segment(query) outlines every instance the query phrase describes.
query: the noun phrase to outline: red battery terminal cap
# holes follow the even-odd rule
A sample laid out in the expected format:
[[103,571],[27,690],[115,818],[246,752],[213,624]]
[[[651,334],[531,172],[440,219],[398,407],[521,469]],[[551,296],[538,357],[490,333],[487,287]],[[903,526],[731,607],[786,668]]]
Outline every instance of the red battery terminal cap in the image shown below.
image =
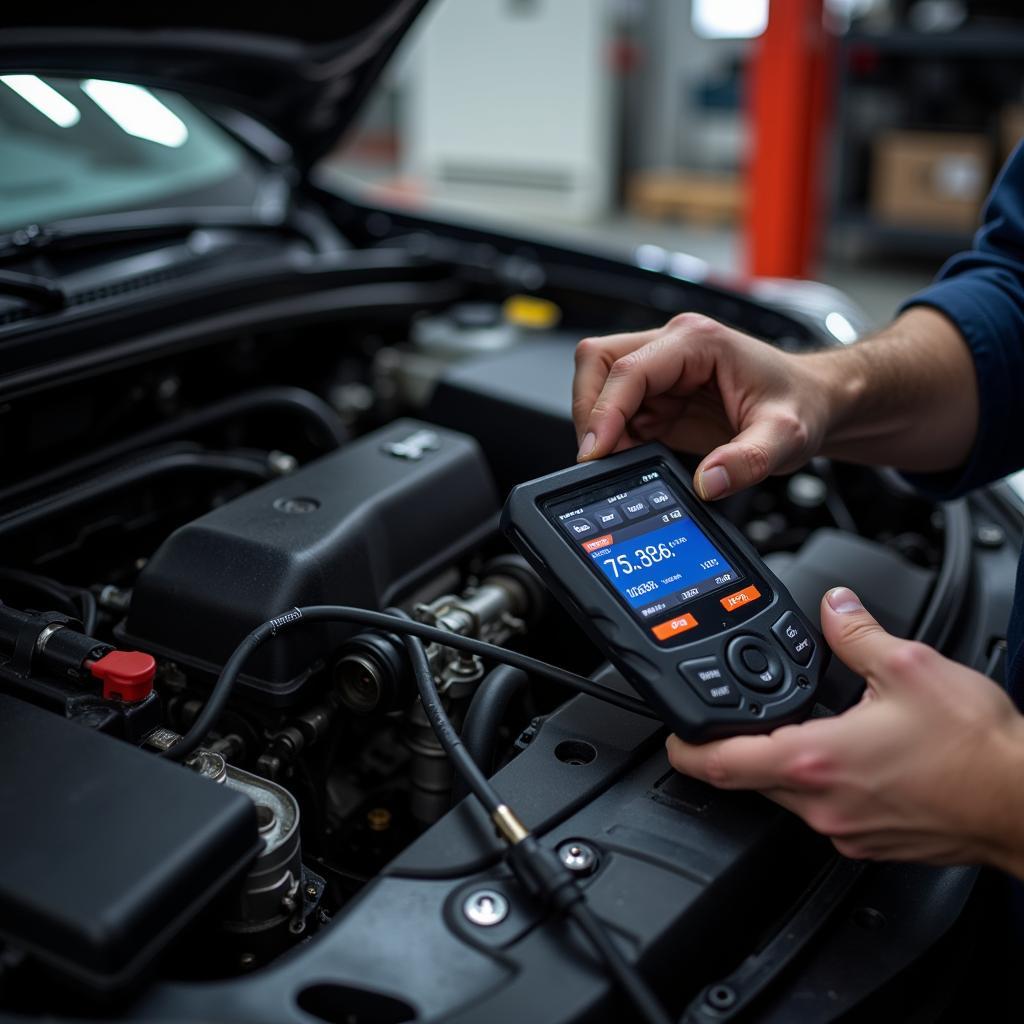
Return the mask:
[[135,702],[143,700],[151,693],[156,669],[156,662],[152,656],[142,652],[113,650],[97,660],[88,664],[91,674],[103,683],[102,695],[104,699],[120,699],[127,702]]

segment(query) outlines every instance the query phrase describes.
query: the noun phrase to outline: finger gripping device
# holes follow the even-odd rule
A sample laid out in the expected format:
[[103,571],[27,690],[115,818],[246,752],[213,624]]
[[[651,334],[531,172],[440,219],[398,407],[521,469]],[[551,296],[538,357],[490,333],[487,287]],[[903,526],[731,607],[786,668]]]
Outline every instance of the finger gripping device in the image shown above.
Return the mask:
[[807,716],[829,655],[819,634],[806,620],[790,595],[741,533],[714,508],[697,499],[673,455],[661,445],[651,444],[570,468],[514,487],[502,513],[502,529],[583,629],[674,732],[693,743],[736,734],[765,732]]

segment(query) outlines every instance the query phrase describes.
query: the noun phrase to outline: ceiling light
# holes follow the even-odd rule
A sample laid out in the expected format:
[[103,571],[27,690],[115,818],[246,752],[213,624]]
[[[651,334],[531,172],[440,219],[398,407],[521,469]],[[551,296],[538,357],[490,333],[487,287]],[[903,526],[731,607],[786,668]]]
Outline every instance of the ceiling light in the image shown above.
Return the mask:
[[81,117],[79,109],[59,92],[35,75],[2,75],[0,80],[55,124],[64,128],[70,127],[78,123]]
[[174,148],[182,146],[188,139],[188,129],[184,122],[147,89],[136,85],[100,80],[87,80],[82,83],[83,90],[99,107],[129,135]]

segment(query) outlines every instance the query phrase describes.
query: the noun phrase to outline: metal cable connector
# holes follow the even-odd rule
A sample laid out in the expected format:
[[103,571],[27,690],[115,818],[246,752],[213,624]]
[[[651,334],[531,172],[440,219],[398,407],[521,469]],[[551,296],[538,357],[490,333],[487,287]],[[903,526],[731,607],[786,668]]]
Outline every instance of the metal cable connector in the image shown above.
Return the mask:
[[496,807],[491,816],[499,836],[511,845],[516,845],[528,837],[530,833],[514,813],[506,804],[502,803]]

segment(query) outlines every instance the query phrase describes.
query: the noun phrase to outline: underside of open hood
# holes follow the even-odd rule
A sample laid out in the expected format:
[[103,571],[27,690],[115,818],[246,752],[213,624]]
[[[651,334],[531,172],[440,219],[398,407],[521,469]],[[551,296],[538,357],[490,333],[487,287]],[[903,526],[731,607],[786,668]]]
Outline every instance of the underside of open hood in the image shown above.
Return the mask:
[[[345,2],[302,9],[247,6],[182,10],[176,24],[176,11],[161,6],[158,19],[130,20],[119,7],[115,13],[89,8],[90,25],[33,24],[32,11],[20,6],[5,12],[0,29],[0,73],[33,73],[53,76],[106,78],[173,90],[197,100],[217,103],[242,111],[256,118],[292,145],[297,163],[306,168],[331,148],[353,120],[392,52],[428,0],[379,0],[363,3]],[[216,19],[202,23],[203,14],[216,13]]]

